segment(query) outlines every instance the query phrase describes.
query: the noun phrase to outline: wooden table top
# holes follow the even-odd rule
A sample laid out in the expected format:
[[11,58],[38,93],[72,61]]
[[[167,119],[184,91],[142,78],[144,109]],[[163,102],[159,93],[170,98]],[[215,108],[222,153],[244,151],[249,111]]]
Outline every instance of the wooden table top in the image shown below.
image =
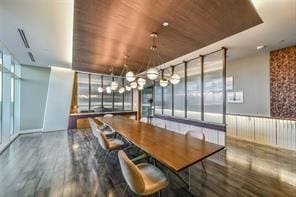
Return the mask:
[[223,149],[225,147],[223,146],[204,141],[168,130],[163,128],[157,127],[150,124],[139,122],[135,120],[130,119],[126,117],[119,116],[115,116],[110,118],[102,117],[98,117],[97,120],[101,121],[110,126],[118,133],[126,138],[138,147],[153,157],[157,160],[171,169],[178,172],[202,160]]

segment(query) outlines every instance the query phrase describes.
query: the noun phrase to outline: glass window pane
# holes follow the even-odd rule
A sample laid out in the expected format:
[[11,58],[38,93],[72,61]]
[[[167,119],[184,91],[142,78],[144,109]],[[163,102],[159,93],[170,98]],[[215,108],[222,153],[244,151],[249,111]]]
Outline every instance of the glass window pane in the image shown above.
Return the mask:
[[100,93],[99,94],[98,89],[101,85],[101,75],[91,75],[91,111],[94,112],[102,112],[102,102],[101,104],[102,98],[102,93]]
[[179,83],[174,85],[174,116],[183,117],[185,117],[185,69],[184,64],[181,64],[174,67],[174,73],[179,75],[181,78],[180,82]]
[[222,71],[223,65],[222,56],[221,51],[214,53],[207,56],[205,56],[204,61],[204,120],[207,121],[219,123],[222,123],[223,121],[223,79],[222,81],[223,75]]
[[[132,90],[129,91],[125,90],[124,95],[124,110],[127,111],[131,111],[131,105],[132,99],[131,95],[132,96],[131,92]],[[124,83],[125,85],[128,84],[127,80],[125,80]]]
[[118,90],[119,90],[119,88],[123,86],[123,79],[121,78],[114,77],[114,81],[117,81],[119,85],[118,89],[115,91],[114,92],[114,111],[123,111],[123,92],[121,95]]
[[106,112],[112,112],[113,110],[112,106],[113,98],[113,93],[111,92],[112,93],[107,93],[106,88],[108,85],[110,88],[110,84],[112,80],[112,77],[108,76],[104,76],[103,79],[104,92],[103,95],[103,111]]
[[[172,85],[170,84],[163,88],[164,103],[162,104],[164,104],[163,109],[164,107],[164,112],[163,110],[164,115],[172,115]],[[165,69],[164,74],[164,76],[169,77],[171,74],[171,68],[167,68],[169,69]]]
[[151,86],[149,87],[145,87],[142,91],[142,117],[148,117],[149,112],[150,114],[150,118],[152,114],[151,113],[152,107],[149,101],[150,101],[151,98],[152,100],[153,94],[153,87]]
[[0,70],[1,68],[0,72],[1,70],[0,75],[0,144],[2,144],[2,102],[3,104],[2,99],[2,77],[3,71],[2,73],[3,63],[3,54],[0,50]]
[[162,114],[162,88],[159,84],[159,81],[155,81],[155,88],[154,86],[155,92],[155,114]]
[[20,69],[21,69],[19,64],[15,64],[15,68],[14,71],[15,75],[14,82],[14,124],[13,129],[14,127],[14,133],[16,133],[20,131],[20,78],[19,80],[20,74]]
[[12,74],[10,73],[12,61],[11,60],[11,56],[8,54],[3,53],[3,62],[2,89],[2,137],[2,143],[6,143],[9,142],[11,133],[11,120],[12,122],[11,115],[12,111],[11,110],[11,97],[12,93],[11,92]]
[[[15,84],[14,86],[15,79],[13,75],[11,74],[10,80],[11,80],[10,97],[10,134],[11,136],[14,132],[14,94],[15,92],[14,93]],[[11,65],[11,72],[14,73],[14,70],[15,66],[13,62]]]
[[79,113],[84,112],[88,112],[89,110],[89,78],[88,74],[84,73],[78,73],[77,77],[78,81],[77,83],[78,89],[78,111]]
[[187,63],[187,118],[192,119],[201,120],[201,63],[200,59],[194,59],[196,60],[192,60]]

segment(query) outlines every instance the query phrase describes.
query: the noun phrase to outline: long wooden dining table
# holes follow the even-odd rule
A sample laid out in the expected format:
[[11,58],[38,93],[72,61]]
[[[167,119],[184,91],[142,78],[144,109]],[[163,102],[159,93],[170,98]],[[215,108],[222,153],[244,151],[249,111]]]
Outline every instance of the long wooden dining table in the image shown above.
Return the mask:
[[158,127],[151,124],[145,123],[122,116],[115,116],[113,117],[97,117],[95,121],[100,121],[106,124],[115,130],[117,133],[125,138],[133,144],[164,165],[174,172],[177,173],[206,158],[218,152],[224,148],[224,146],[212,143],[171,131],[167,129]]

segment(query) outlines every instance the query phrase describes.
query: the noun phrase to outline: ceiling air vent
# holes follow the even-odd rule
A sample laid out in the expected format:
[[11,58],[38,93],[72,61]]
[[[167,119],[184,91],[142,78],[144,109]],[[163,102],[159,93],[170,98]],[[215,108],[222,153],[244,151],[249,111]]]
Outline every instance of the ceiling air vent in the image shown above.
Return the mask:
[[25,35],[24,31],[22,29],[18,28],[18,31],[24,44],[26,48],[30,48],[30,46]]
[[30,52],[28,52],[28,54],[32,62],[35,62],[35,59],[32,53]]

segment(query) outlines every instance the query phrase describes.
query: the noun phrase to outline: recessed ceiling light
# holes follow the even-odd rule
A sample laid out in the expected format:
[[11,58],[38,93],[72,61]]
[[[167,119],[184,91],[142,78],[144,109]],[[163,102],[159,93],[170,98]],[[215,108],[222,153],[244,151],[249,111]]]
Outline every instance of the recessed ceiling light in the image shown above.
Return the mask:
[[265,45],[261,45],[256,47],[257,50],[261,50],[267,47]]
[[166,27],[167,26],[170,24],[167,22],[163,22],[163,24],[162,25]]

